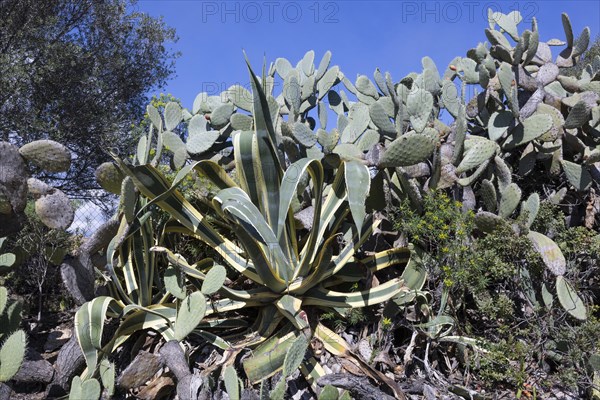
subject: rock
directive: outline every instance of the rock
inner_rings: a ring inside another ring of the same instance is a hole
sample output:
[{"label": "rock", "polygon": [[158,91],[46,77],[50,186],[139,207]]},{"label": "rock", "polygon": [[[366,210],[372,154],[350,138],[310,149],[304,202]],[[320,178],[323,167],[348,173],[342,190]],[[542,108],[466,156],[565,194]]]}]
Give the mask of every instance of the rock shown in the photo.
[{"label": "rock", "polygon": [[59,352],[55,365],[55,371],[54,378],[51,384],[46,387],[46,397],[58,397],[63,396],[68,393],[67,389],[74,375],[82,371],[85,365],[85,360],[80,346],[75,335],[72,335],[65,345],[63,345]]},{"label": "rock", "polygon": [[18,382],[31,383],[42,383],[46,384],[51,382],[55,373],[53,366],[47,361],[43,359],[37,360],[25,360],[16,375],[12,379]]},{"label": "rock", "polygon": [[426,400],[434,400],[438,398],[438,393],[436,389],[429,385],[425,384],[424,383],[423,390],[423,394]]},{"label": "rock", "polygon": [[160,356],[148,352],[142,351],[135,358],[131,363],[121,374],[117,381],[118,386],[124,389],[133,389],[142,386],[154,376],[162,366],[162,362]]},{"label": "rock", "polygon": [[45,344],[44,345],[44,352],[53,352],[61,347],[70,339],[71,335],[71,331],[68,329],[59,329],[51,332],[48,336]]},{"label": "rock", "polygon": [[11,387],[4,383],[0,383],[0,400],[8,400],[12,398],[13,391],[12,391]]},{"label": "rock", "polygon": [[174,374],[177,380],[181,380],[185,377],[191,375],[190,369],[183,351],[180,346],[178,341],[172,340],[163,345],[159,352],[163,362]]},{"label": "rock", "polygon": [[358,398],[366,400],[393,400],[394,398],[386,394],[370,383],[366,377],[362,376],[359,377],[346,374],[332,374],[321,377],[317,380],[317,384],[322,387],[328,385],[332,385],[338,388],[348,390],[353,398]]},{"label": "rock", "polygon": [[256,390],[254,390],[251,388],[246,388],[242,391],[241,398],[243,400],[260,400],[259,394],[258,394]]},{"label": "rock", "polygon": [[60,271],[62,280],[69,293],[78,305],[82,305],[94,297],[94,282],[87,270],[77,258],[67,256],[61,266]]},{"label": "rock", "polygon": [[143,400],[158,400],[163,399],[170,398],[172,394],[175,390],[175,384],[172,378],[167,376],[161,376],[155,379],[154,379],[145,386],[138,392],[137,397]]},{"label": "rock", "polygon": [[190,374],[180,379],[177,385],[177,393],[179,400],[194,400],[198,399],[200,390],[203,386],[203,382],[202,378],[198,375],[192,374]]},{"label": "rock", "polygon": [[294,215],[295,221],[303,228],[308,230],[312,229],[313,220],[314,216],[314,206],[309,206]]}]

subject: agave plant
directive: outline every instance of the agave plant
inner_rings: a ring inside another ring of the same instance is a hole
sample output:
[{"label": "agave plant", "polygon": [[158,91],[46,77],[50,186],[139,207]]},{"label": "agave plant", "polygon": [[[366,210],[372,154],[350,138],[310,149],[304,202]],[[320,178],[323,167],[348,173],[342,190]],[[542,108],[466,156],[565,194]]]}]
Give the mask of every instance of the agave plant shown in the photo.
[{"label": "agave plant", "polygon": [[[403,266],[409,261],[410,251],[405,248],[398,248],[358,259],[356,253],[381,221],[365,215],[365,201],[369,191],[370,177],[368,168],[361,162],[337,160],[334,170],[327,171],[320,159],[302,158],[285,169],[285,159],[278,146],[281,141],[273,128],[270,106],[274,104],[265,94],[259,81],[248,64],[253,89],[254,131],[239,131],[233,137],[237,183],[217,164],[209,160],[198,161],[183,168],[173,183],[169,183],[156,167],[149,165],[134,166],[119,160],[120,168],[133,182],[143,196],[169,214],[172,220],[164,230],[195,237],[213,247],[229,267],[255,284],[251,289],[221,286],[219,293],[222,299],[211,302],[208,308],[216,306],[221,311],[258,307],[258,317],[243,340],[230,340],[235,349],[262,344],[245,363],[246,374],[254,384],[282,369],[287,351],[297,338],[303,335],[318,337],[334,354],[349,355],[349,349],[343,340],[316,320],[315,309],[363,307],[381,303],[409,289],[400,278],[391,279],[377,286],[360,291],[340,292],[336,287],[348,282],[356,282],[365,276],[366,269],[376,272],[393,265]],[[221,190],[210,200],[205,202],[207,210],[202,212],[192,205],[177,189],[178,183],[192,170],[200,173]],[[303,234],[294,218],[292,205],[298,202],[299,195],[311,192],[312,222],[310,232]],[[181,256],[162,246],[157,246],[154,250],[166,253],[170,262],[180,268],[190,279],[203,279],[203,274]],[[323,374],[323,370],[313,358],[304,359],[306,348],[297,355],[302,370],[310,381]],[[224,221],[234,239],[215,228],[209,221],[209,217]],[[324,185],[327,172],[334,175],[331,185]],[[350,214],[353,222],[347,221]]]},{"label": "agave plant", "polygon": [[[201,322],[205,315],[213,313],[218,307],[207,310],[205,296],[219,289],[225,279],[220,267],[210,269],[206,275],[199,272],[196,277],[197,289],[189,292],[173,274],[173,269],[166,258],[152,251],[152,246],[161,246],[167,236],[166,221],[151,206],[147,199],[137,194],[131,178],[122,178],[119,173],[110,175],[121,181],[121,200],[119,210],[120,225],[117,233],[108,246],[106,253],[106,270],[104,276],[111,296],[99,296],[81,306],[75,317],[75,332],[86,361],[87,369],[72,385],[71,397],[76,398],[82,393],[87,393],[86,398],[97,398],[99,383],[94,377],[99,374],[103,384],[110,395],[114,390],[114,366],[107,358],[136,332],[151,329],[160,333],[165,340],[182,340],[195,329],[202,335],[202,328],[218,326],[216,321]],[[119,319],[118,327],[107,344],[102,342],[105,323],[110,317]],[[149,147],[140,150],[139,161],[146,162],[142,156]],[[204,260],[203,265],[212,266],[211,260]],[[103,183],[115,186],[115,181]],[[105,164],[102,168],[105,173],[108,168]]]}]

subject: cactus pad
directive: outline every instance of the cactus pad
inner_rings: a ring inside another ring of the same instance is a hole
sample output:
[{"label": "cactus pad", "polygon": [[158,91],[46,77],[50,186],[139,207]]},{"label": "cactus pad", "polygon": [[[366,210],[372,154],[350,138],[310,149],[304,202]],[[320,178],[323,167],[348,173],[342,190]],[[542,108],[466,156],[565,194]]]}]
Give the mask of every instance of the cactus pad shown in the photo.
[{"label": "cactus pad", "polygon": [[477,228],[483,232],[488,233],[492,232],[500,226],[504,221],[503,219],[495,214],[485,211],[481,211],[476,214],[474,218],[474,222]]},{"label": "cactus pad", "polygon": [[294,138],[300,144],[305,147],[311,147],[315,145],[317,141],[317,137],[311,129],[305,124],[301,122],[295,122],[291,127],[291,133]]},{"label": "cactus pad", "polygon": [[456,173],[460,174],[471,169],[479,166],[486,161],[492,158],[496,151],[497,147],[496,143],[486,139],[478,139],[468,141],[473,143],[465,154],[459,165],[457,166]]},{"label": "cactus pad", "polygon": [[71,383],[71,387],[69,395],[69,400],[78,400],[82,399],[91,400],[99,400],[101,393],[101,386],[99,381],[93,378],[82,381],[79,376],[75,376]]},{"label": "cactus pad", "polygon": [[495,212],[497,207],[497,196],[495,188],[491,181],[485,179],[481,182],[481,186],[479,192],[483,200],[486,209],[491,212]]},{"label": "cactus pad", "polygon": [[544,263],[551,273],[557,276],[562,276],[566,271],[566,262],[565,258],[557,244],[553,240],[542,234],[534,231],[530,231],[527,236],[536,250],[541,256]]},{"label": "cactus pad", "polygon": [[522,124],[517,125],[513,130],[509,139],[505,142],[504,147],[508,149],[518,146],[526,144],[538,138],[550,130],[553,126],[553,121],[551,116],[546,114],[535,114],[524,120]]},{"label": "cactus pad", "polygon": [[211,125],[218,129],[223,127],[229,123],[229,120],[234,111],[234,104],[222,104],[215,108],[211,115]]},{"label": "cactus pad", "polygon": [[527,212],[527,226],[530,227],[535,220],[539,211],[540,203],[540,199],[538,193],[532,193],[526,201],[522,202],[521,207],[521,213]]},{"label": "cactus pad", "polygon": [[171,131],[175,129],[180,122],[182,121],[183,117],[182,110],[179,104],[175,102],[170,102],[166,104],[164,112],[165,127],[167,131]]},{"label": "cactus pad", "polygon": [[253,121],[252,117],[244,114],[234,113],[230,118],[231,127],[235,130],[239,130],[243,131],[252,130],[253,125]]},{"label": "cactus pad", "polygon": [[556,285],[557,296],[563,308],[571,315],[575,318],[581,320],[587,320],[587,311],[585,305],[573,287],[567,282],[565,278],[562,276],[557,276]]},{"label": "cactus pad", "polygon": [[488,131],[489,139],[495,141],[499,140],[506,132],[511,126],[514,122],[514,117],[510,111],[500,111],[498,112],[494,112],[491,116],[488,123]]},{"label": "cactus pad", "polygon": [[45,171],[52,172],[63,172],[69,169],[71,161],[71,156],[70,152],[66,147],[59,143],[51,140],[38,140],[24,145],[19,150],[20,154],[26,159]]},{"label": "cactus pad", "polygon": [[226,277],[226,269],[222,266],[217,264],[212,267],[207,274],[202,285],[201,290],[205,295],[209,295],[214,293],[218,291],[223,285],[225,281]]},{"label": "cactus pad", "polygon": [[27,181],[28,192],[36,198],[38,198],[41,196],[46,195],[52,192],[53,188],[40,180],[35,178],[29,178]]},{"label": "cactus pad", "polygon": [[95,176],[97,181],[102,188],[114,194],[120,194],[122,181],[124,177],[120,170],[116,166],[113,162],[106,162],[97,167],[95,172]]},{"label": "cactus pad", "polygon": [[62,191],[55,189],[53,193],[51,194],[40,197],[35,203],[35,210],[41,221],[47,226],[52,229],[67,229],[72,224],[74,217],[74,212],[69,199]]},{"label": "cactus pad", "polygon": [[229,100],[237,107],[246,111],[251,112],[253,111],[253,98],[251,93],[247,89],[240,85],[232,85],[227,91],[227,95]]},{"label": "cactus pad", "polygon": [[25,355],[26,344],[27,340],[24,330],[18,330],[14,332],[2,343],[0,351],[0,382],[5,382],[9,380],[17,373],[21,366]]},{"label": "cactus pad", "polygon": [[294,341],[291,345],[285,357],[283,365],[283,376],[288,377],[299,367],[303,360],[309,344],[307,338],[301,333]]},{"label": "cactus pad", "polygon": [[575,187],[576,190],[580,191],[584,191],[588,189],[591,185],[592,181],[592,177],[589,171],[586,166],[577,164],[566,160],[562,160],[561,163],[566,176],[570,184]]},{"label": "cactus pad", "polygon": [[190,334],[202,320],[206,312],[207,303],[203,294],[199,292],[193,292],[182,301],[176,317],[174,333],[177,340],[182,340]]},{"label": "cactus pad", "polygon": [[233,366],[227,366],[224,371],[223,378],[226,390],[230,400],[239,400],[240,396],[239,383],[237,373]]},{"label": "cactus pad", "polygon": [[419,132],[423,131],[429,121],[433,107],[433,97],[430,92],[422,89],[419,89],[412,91],[408,94],[407,103],[407,109],[411,123],[415,131]]},{"label": "cactus pad", "polygon": [[401,136],[389,144],[380,161],[379,167],[383,168],[390,167],[396,167],[413,165],[427,160],[434,150],[436,144],[431,138],[426,135],[420,134],[414,132],[410,132]]},{"label": "cactus pad", "polygon": [[317,139],[322,148],[324,153],[327,154],[333,150],[337,144],[339,140],[339,134],[337,129],[332,129],[331,133],[327,133],[324,129],[318,129],[317,134]]},{"label": "cactus pad", "polygon": [[500,203],[498,209],[498,215],[503,218],[507,218],[510,217],[519,204],[521,197],[521,189],[514,183],[510,183],[505,189],[501,191],[501,196]]}]

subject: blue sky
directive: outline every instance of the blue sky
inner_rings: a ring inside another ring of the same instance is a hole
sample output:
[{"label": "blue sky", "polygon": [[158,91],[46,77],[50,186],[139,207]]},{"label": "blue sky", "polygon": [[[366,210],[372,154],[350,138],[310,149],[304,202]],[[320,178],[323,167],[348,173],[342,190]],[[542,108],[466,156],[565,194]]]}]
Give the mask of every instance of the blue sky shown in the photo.
[{"label": "blue sky", "polygon": [[538,20],[542,41],[554,38],[565,39],[561,21],[561,11],[569,14],[575,35],[579,35],[585,26],[590,26],[593,39],[600,33],[600,2],[583,0],[565,1],[316,1],[216,1],[185,0],[140,0],[135,7],[154,16],[163,16],[167,24],[176,28],[180,40],[174,47],[182,53],[176,64],[176,76],[161,90],[181,99],[184,106],[190,108],[196,95],[203,90],[215,95],[236,83],[247,84],[248,79],[241,49],[246,51],[255,70],[260,70],[264,55],[268,62],[284,56],[295,65],[308,50],[314,49],[316,65],[327,50],[332,52],[331,65],[337,65],[353,82],[358,74],[365,74],[371,78],[375,68],[390,72],[396,82],[411,71],[421,72],[421,58],[427,55],[434,59],[441,73],[455,56],[465,56],[468,49],[486,40],[484,30],[487,26],[487,8],[506,13],[519,9],[524,19],[518,30],[530,29],[532,16]]}]

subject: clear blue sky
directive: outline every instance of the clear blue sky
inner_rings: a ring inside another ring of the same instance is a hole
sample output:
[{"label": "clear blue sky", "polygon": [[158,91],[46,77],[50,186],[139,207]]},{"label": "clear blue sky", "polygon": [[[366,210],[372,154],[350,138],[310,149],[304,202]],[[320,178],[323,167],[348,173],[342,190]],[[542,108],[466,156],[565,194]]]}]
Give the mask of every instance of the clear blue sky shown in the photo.
[{"label": "clear blue sky", "polygon": [[217,94],[236,83],[247,84],[248,80],[242,53],[244,48],[256,70],[260,70],[264,55],[269,63],[279,57],[285,57],[295,65],[309,49],[315,50],[315,64],[328,49],[333,53],[331,65],[338,65],[353,82],[359,73],[371,77],[376,67],[390,72],[396,82],[411,71],[421,72],[420,58],[427,55],[434,59],[441,73],[455,56],[465,56],[468,49],[486,40],[484,30],[487,26],[487,8],[506,13],[518,9],[525,20],[519,25],[519,32],[531,28],[532,16],[538,20],[542,41],[557,38],[564,40],[564,33],[561,22],[561,12],[569,13],[576,38],[585,26],[590,26],[593,40],[600,32],[600,2],[583,0],[561,1],[348,1],[217,1],[184,0],[140,0],[135,8],[154,16],[163,16],[167,24],[175,28],[180,39],[175,48],[183,53],[176,63],[176,75],[163,90],[181,99],[185,107],[191,108],[193,100],[199,92],[205,91]]}]

